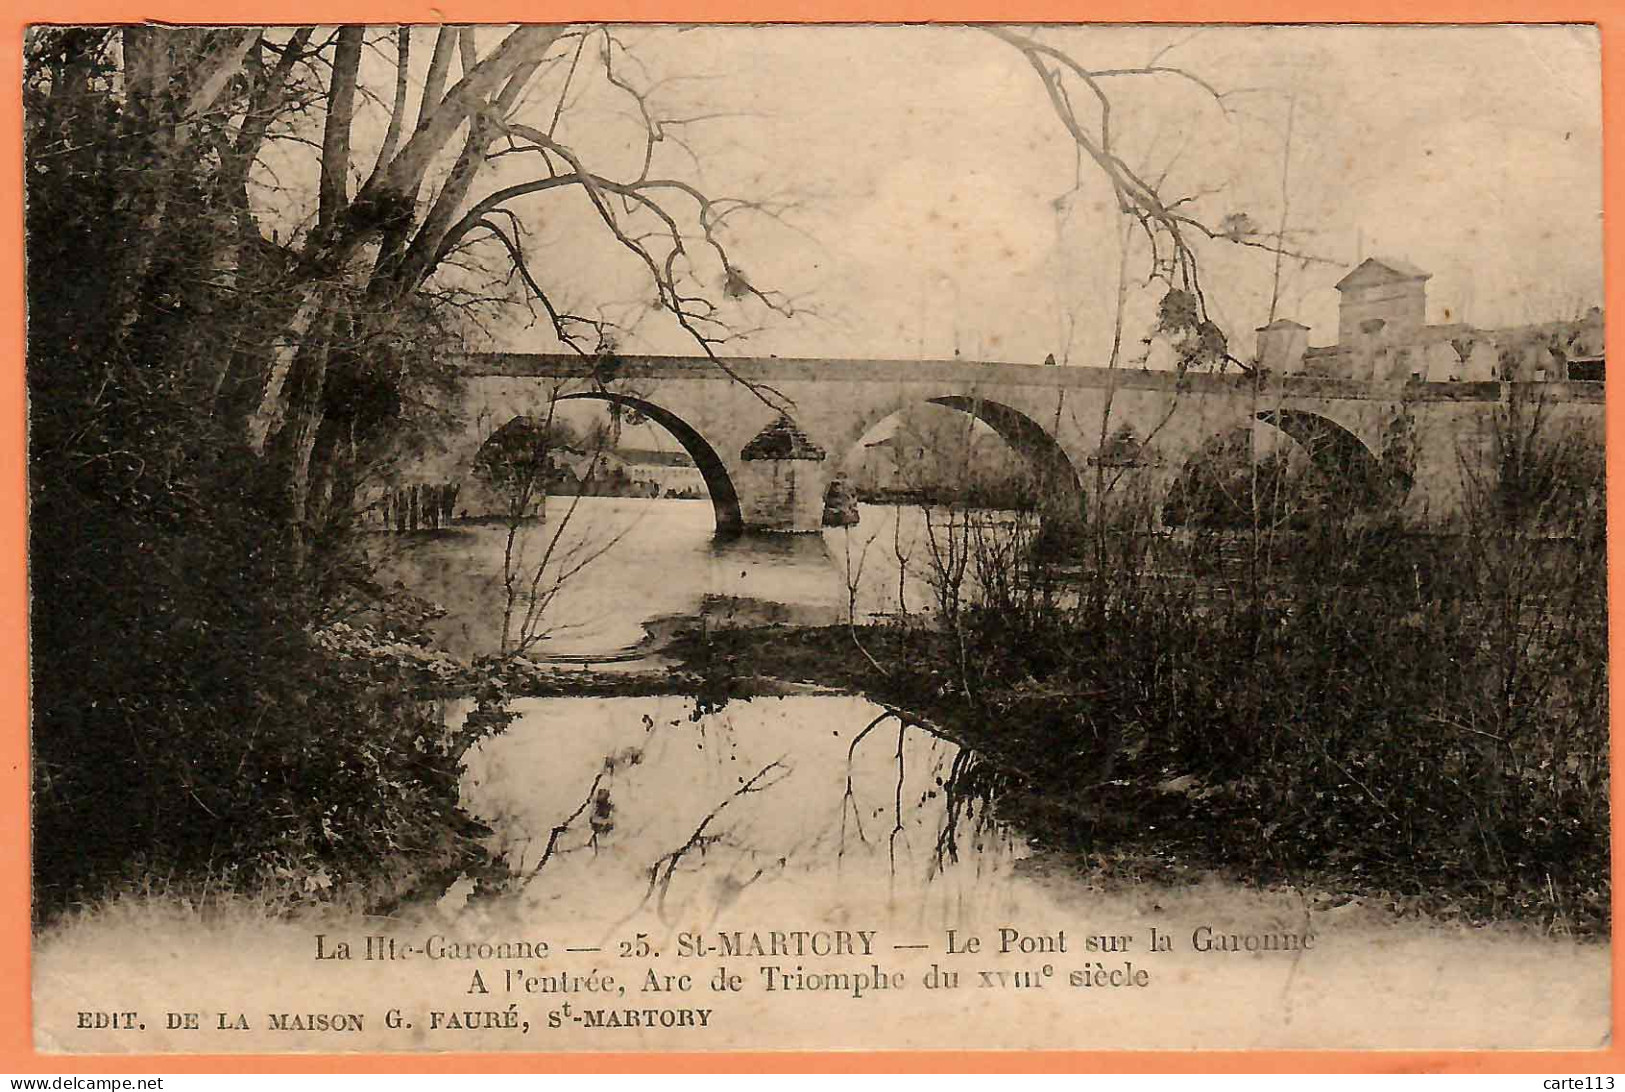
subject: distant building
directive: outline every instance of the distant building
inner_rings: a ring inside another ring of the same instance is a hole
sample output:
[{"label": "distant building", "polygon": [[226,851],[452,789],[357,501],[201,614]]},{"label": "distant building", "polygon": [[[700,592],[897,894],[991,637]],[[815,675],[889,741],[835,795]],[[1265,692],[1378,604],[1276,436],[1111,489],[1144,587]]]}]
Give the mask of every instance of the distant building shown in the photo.
[{"label": "distant building", "polygon": [[1406,262],[1395,259],[1367,258],[1334,285],[1341,295],[1338,338],[1339,345],[1355,345],[1373,339],[1401,340],[1412,336],[1425,325],[1426,282],[1432,275]]},{"label": "distant building", "polygon": [[1337,345],[1312,348],[1308,343],[1309,328],[1284,318],[1258,329],[1256,360],[1261,368],[1274,374],[1299,374],[1373,381],[1463,382],[1518,381],[1602,381],[1604,373],[1603,312],[1595,306],[1579,318],[1501,329],[1482,329],[1460,323],[1430,325],[1426,323],[1426,283],[1432,275],[1402,260],[1371,257],[1361,262],[1335,285],[1341,295]]},{"label": "distant building", "polygon": [[656,487],[660,496],[695,498],[702,498],[708,495],[707,486],[702,473],[695,465],[693,459],[685,452],[622,448],[618,453],[628,474],[635,480],[650,483]]},{"label": "distant building", "polygon": [[664,497],[703,497],[707,495],[703,474],[686,454],[633,449],[615,449],[599,451],[578,451],[566,449],[558,459],[568,471],[574,485],[567,481],[555,487],[555,491],[565,494],[578,491],[597,496]]}]

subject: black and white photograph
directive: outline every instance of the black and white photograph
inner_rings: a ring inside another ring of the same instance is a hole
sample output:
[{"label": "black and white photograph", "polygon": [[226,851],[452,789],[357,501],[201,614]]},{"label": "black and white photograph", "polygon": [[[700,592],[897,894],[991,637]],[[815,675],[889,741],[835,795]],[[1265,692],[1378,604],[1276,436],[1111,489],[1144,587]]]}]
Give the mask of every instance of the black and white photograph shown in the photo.
[{"label": "black and white photograph", "polygon": [[1606,1047],[1611,1026],[1601,39],[1594,25],[129,25],[33,25],[23,39],[33,1042],[43,1054],[1000,1050],[1586,1050]]}]

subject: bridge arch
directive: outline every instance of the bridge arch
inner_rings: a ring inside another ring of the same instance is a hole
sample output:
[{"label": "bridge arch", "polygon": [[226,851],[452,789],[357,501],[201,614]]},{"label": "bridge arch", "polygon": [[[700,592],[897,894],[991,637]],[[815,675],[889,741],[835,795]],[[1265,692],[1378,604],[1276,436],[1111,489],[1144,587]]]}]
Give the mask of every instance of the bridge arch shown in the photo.
[{"label": "bridge arch", "polygon": [[1044,427],[1024,412],[1007,404],[973,394],[906,399],[888,406],[861,426],[844,447],[845,463],[853,456],[857,445],[880,424],[915,405],[934,405],[961,412],[989,427],[1013,451],[1022,458],[1046,492],[1045,507],[1068,511],[1080,510],[1084,495],[1077,469],[1059,441]]},{"label": "bridge arch", "polygon": [[684,419],[659,405],[637,396],[609,391],[596,390],[556,395],[557,402],[589,400],[601,401],[633,410],[661,426],[679,443],[694,462],[703,479],[713,506],[717,534],[734,535],[743,530],[744,522],[738,493],[722,458],[710,442]]},{"label": "bridge arch", "polygon": [[1330,418],[1310,411],[1287,409],[1260,411],[1255,416],[1258,421],[1271,425],[1300,444],[1316,467],[1334,478],[1357,475],[1362,482],[1375,481],[1380,473],[1381,460],[1359,436]]},{"label": "bridge arch", "polygon": [[[1261,481],[1256,475],[1244,483],[1225,482],[1227,473],[1233,475],[1243,469],[1243,457],[1251,457],[1255,424],[1267,425],[1296,445],[1322,480],[1340,490],[1339,495],[1368,506],[1379,498],[1390,477],[1383,459],[1356,434],[1330,417],[1306,410],[1281,409],[1256,412],[1210,437],[1184,460],[1172,482],[1174,509],[1182,514],[1173,521],[1184,522],[1197,517],[1217,495],[1207,496],[1216,489],[1230,495],[1233,500],[1244,500],[1250,489]],[[1278,463],[1270,469],[1272,473],[1286,473]],[[1217,518],[1222,513],[1208,511],[1208,518]]]}]

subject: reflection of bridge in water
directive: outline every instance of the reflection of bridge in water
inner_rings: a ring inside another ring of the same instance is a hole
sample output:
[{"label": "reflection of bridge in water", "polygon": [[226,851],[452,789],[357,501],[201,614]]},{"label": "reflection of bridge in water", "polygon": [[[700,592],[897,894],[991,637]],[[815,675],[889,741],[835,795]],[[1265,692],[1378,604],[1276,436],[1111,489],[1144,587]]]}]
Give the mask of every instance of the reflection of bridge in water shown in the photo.
[{"label": "reflection of bridge in water", "polygon": [[1301,444],[1317,465],[1335,474],[1408,483],[1408,502],[1439,514],[1459,507],[1461,460],[1487,456],[1493,412],[1515,398],[1540,399],[1552,420],[1580,426],[1602,438],[1602,382],[1478,383],[1375,382],[1300,376],[1265,377],[956,361],[906,361],[732,358],[719,364],[697,357],[618,357],[595,361],[565,354],[471,354],[458,362],[465,382],[467,423],[449,442],[437,478],[464,474],[484,440],[515,417],[545,417],[551,400],[593,399],[631,408],[667,429],[693,459],[710,491],[719,530],[812,531],[820,528],[826,490],[848,452],[878,423],[912,404],[933,403],[970,413],[993,429],[1031,464],[1054,498],[1077,500],[1091,468],[1103,462],[1155,500],[1163,497],[1193,457],[1218,438],[1264,421]]}]

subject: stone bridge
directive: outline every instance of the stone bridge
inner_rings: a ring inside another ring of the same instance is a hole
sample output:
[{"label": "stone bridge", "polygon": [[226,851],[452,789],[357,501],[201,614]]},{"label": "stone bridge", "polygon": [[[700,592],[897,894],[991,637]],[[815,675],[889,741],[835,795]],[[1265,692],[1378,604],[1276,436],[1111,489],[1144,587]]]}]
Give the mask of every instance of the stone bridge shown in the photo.
[{"label": "stone bridge", "polygon": [[619,356],[597,360],[560,354],[470,354],[456,361],[466,384],[465,425],[437,461],[440,480],[456,480],[468,470],[485,439],[517,417],[545,418],[551,400],[593,399],[633,409],[668,430],[694,460],[709,489],[719,531],[809,532],[820,529],[826,488],[863,437],[884,419],[918,402],[948,406],[980,418],[1031,463],[1056,498],[1080,498],[1101,462],[1160,497],[1203,449],[1228,433],[1265,421],[1302,444],[1317,463],[1340,474],[1390,472],[1403,461],[1409,503],[1445,513],[1459,506],[1462,457],[1484,457],[1494,410],[1517,397],[1539,398],[1550,415],[1602,435],[1603,384],[1599,382],[1481,383],[1376,382],[1301,376],[1261,377],[963,361],[733,358],[718,363],[699,357]]}]

